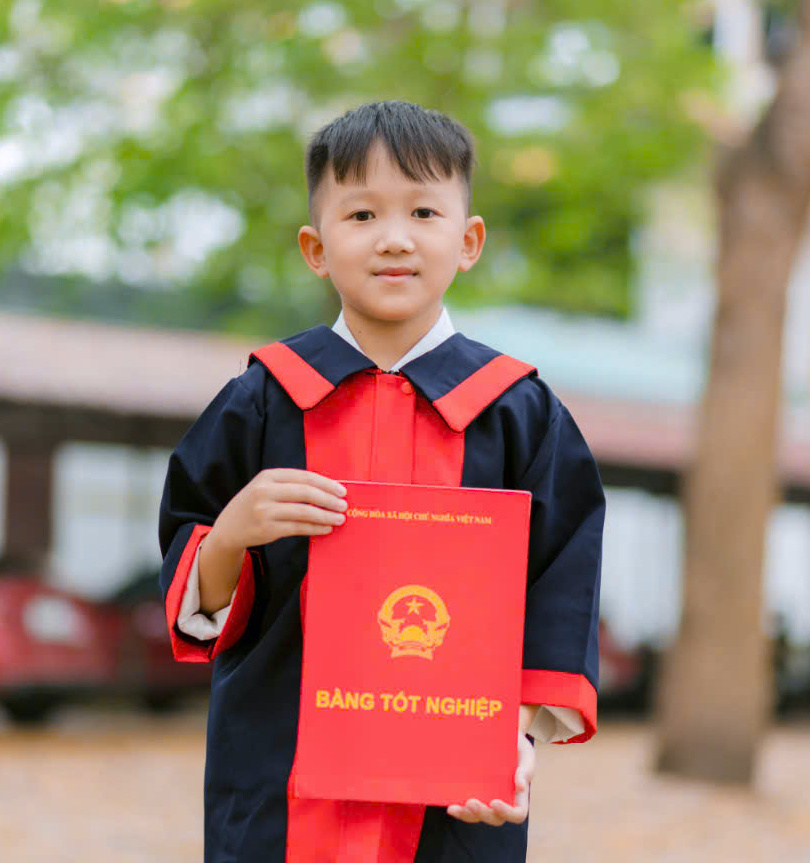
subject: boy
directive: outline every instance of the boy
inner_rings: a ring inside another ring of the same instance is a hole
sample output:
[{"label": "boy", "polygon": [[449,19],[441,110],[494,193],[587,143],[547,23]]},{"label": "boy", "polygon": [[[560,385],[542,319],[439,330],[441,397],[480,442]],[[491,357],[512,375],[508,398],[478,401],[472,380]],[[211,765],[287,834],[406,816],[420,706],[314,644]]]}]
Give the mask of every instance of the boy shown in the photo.
[{"label": "boy", "polygon": [[[171,456],[161,510],[162,584],[176,657],[191,661],[215,660],[209,716],[206,770],[206,861],[269,861],[382,861],[388,863],[525,860],[529,784],[535,759],[526,732],[543,741],[585,740],[595,732],[599,574],[604,501],[596,466],[571,417],[530,367],[453,332],[442,298],[456,273],[473,267],[486,240],[483,219],[468,215],[473,148],[469,132],[447,117],[402,101],[362,105],[326,126],[311,140],[306,157],[311,222],[299,230],[299,247],[311,271],[335,284],[343,310],[333,329],[321,326],[255,352],[247,371],[224,387]],[[295,750],[302,643],[301,602],[310,536],[326,534],[345,522],[345,490],[334,478],[530,490],[533,496],[515,801],[466,801],[447,808],[286,799]]]}]

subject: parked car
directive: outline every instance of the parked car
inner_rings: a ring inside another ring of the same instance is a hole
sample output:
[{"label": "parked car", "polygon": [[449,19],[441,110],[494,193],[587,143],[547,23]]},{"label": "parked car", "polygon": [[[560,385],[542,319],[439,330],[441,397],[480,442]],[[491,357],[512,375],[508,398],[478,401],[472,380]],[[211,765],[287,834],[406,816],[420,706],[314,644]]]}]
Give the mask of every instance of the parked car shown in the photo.
[{"label": "parked car", "polygon": [[600,710],[643,711],[651,707],[653,684],[658,664],[656,651],[649,645],[643,644],[630,649],[623,648],[616,639],[605,620],[601,619],[599,625],[600,651],[600,668],[599,701]]},{"label": "parked car", "polygon": [[785,715],[795,711],[807,712],[810,707],[810,645],[806,643],[795,643],[789,638],[784,619],[776,616],[771,642],[776,693],[775,707],[778,715]]},{"label": "parked car", "polygon": [[210,668],[204,664],[178,663],[173,660],[156,573],[142,573],[108,601],[90,602],[29,574],[5,573],[0,578],[0,702],[13,721],[34,723],[44,721],[59,704],[102,694],[121,695],[138,699],[155,709],[167,709],[189,692],[204,690],[210,683]]}]

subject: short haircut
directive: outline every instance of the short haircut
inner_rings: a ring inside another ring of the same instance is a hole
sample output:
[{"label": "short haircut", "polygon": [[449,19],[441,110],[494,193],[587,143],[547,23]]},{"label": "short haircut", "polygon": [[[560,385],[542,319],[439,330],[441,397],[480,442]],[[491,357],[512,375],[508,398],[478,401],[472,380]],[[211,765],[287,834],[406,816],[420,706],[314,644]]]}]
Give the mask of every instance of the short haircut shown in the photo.
[{"label": "short haircut", "polygon": [[472,173],[475,161],[474,144],[471,133],[460,123],[437,111],[423,108],[407,101],[381,101],[366,104],[347,112],[320,129],[312,138],[307,148],[305,161],[310,213],[313,214],[313,201],[326,172],[330,167],[337,184],[348,180],[360,183],[364,182],[369,149],[379,140],[406,177],[417,182],[445,179],[458,175],[465,184],[468,210],[470,205]]}]

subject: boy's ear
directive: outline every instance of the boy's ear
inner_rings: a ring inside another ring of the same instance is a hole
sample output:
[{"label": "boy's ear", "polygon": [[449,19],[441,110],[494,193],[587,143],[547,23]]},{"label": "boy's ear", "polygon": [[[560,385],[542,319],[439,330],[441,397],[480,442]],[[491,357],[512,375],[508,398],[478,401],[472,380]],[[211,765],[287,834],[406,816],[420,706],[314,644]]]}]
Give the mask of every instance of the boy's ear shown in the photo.
[{"label": "boy's ear", "polygon": [[463,247],[458,269],[465,272],[472,268],[479,258],[482,252],[486,237],[486,231],[483,219],[479,216],[472,216],[467,219],[467,224],[463,239]]},{"label": "boy's ear", "polygon": [[321,278],[328,278],[328,270],[325,263],[324,247],[317,229],[309,225],[304,225],[299,229],[298,236],[299,247],[306,263],[310,270]]}]

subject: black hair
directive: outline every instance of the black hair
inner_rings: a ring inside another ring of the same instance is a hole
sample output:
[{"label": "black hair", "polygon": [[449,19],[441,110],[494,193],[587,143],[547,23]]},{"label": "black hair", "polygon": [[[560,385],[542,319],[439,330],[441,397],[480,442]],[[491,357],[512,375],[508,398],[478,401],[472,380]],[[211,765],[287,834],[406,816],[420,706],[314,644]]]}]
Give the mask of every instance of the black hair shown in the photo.
[{"label": "black hair", "polygon": [[468,208],[470,203],[472,171],[475,163],[474,144],[471,133],[460,123],[437,111],[423,108],[407,101],[381,101],[366,104],[347,112],[320,129],[309,142],[305,160],[309,206],[312,214],[314,197],[327,171],[330,167],[337,183],[344,183],[348,177],[355,182],[364,182],[369,149],[379,140],[407,178],[419,182],[460,176],[466,187]]}]

